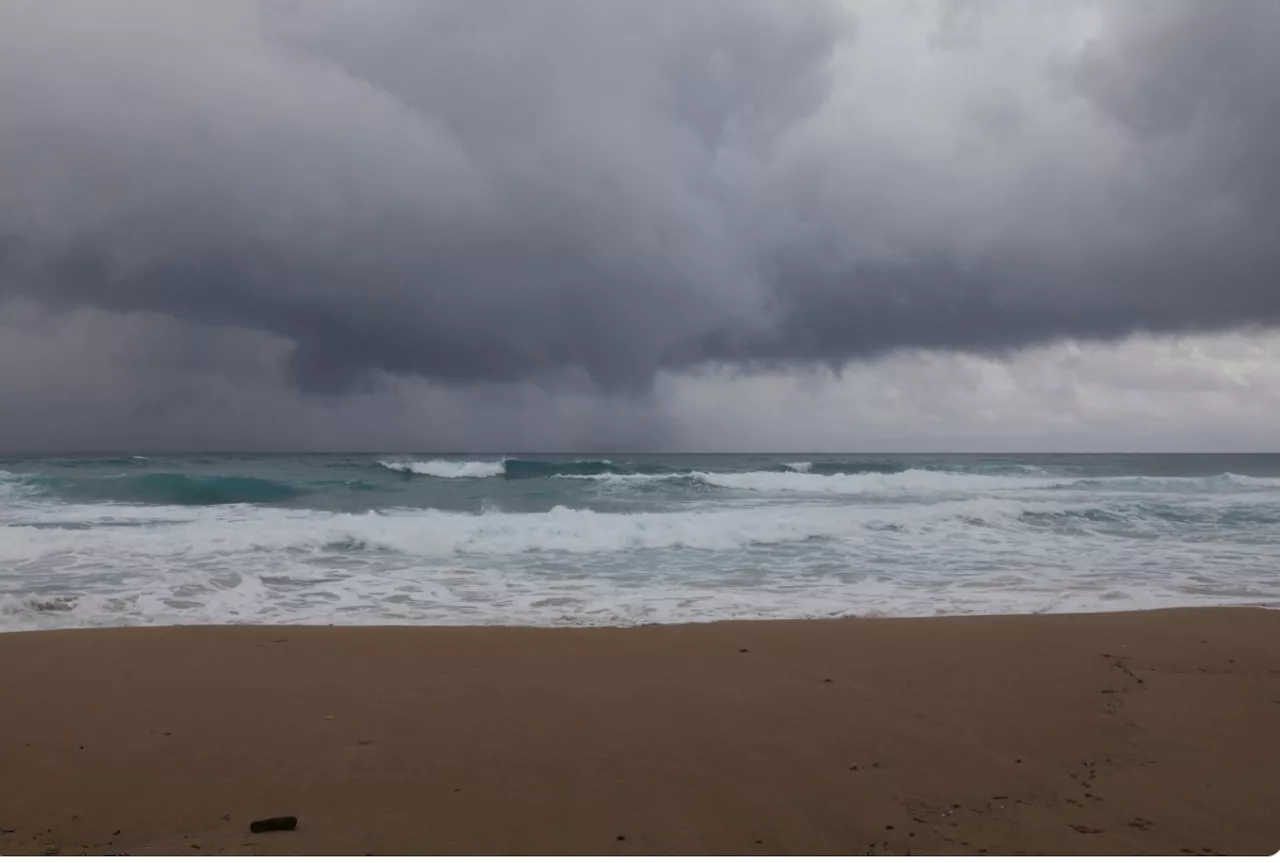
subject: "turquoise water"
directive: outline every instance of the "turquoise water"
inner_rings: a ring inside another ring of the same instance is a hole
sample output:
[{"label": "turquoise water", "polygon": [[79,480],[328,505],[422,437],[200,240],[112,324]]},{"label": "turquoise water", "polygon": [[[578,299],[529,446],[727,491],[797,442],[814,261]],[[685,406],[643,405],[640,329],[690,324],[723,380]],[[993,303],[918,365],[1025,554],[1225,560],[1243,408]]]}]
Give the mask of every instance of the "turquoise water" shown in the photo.
[{"label": "turquoise water", "polygon": [[1280,601],[1280,455],[728,455],[438,456],[348,455],[0,457],[0,628],[210,622],[622,624],[736,618],[1039,612]]}]

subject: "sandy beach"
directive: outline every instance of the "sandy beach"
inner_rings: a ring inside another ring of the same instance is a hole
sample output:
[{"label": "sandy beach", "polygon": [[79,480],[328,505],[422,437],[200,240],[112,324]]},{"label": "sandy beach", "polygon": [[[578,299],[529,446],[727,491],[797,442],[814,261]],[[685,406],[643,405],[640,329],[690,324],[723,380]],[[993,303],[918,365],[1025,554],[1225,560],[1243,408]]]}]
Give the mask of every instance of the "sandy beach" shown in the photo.
[{"label": "sandy beach", "polygon": [[[627,629],[203,628],[51,631],[0,635],[4,704],[0,714],[0,852],[5,853],[1048,853],[1274,853],[1280,846],[1280,613],[1254,609],[1214,609],[1105,615],[733,623]],[[296,832],[253,834],[249,821],[279,814],[299,817]]]}]

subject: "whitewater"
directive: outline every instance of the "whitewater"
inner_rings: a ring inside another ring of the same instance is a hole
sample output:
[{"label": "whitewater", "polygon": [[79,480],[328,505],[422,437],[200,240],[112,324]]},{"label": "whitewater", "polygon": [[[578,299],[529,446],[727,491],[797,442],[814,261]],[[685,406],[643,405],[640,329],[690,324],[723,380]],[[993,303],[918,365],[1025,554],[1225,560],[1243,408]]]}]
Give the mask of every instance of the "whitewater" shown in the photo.
[{"label": "whitewater", "polygon": [[96,626],[232,623],[618,625],[742,619],[1078,612],[1201,605],[1280,603],[1280,455],[892,456],[871,455],[489,456],[344,455],[250,456],[125,454],[118,456],[0,457],[0,630]]}]

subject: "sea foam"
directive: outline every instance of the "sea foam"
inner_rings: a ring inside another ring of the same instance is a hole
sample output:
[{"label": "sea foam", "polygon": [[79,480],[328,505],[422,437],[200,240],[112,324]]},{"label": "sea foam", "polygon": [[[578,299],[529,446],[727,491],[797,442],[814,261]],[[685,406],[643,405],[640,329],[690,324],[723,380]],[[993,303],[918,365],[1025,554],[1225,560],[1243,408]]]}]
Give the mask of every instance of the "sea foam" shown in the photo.
[{"label": "sea foam", "polygon": [[424,461],[379,461],[383,467],[398,472],[449,479],[470,478],[485,478],[499,476],[506,472],[506,460],[492,461],[453,461],[438,459]]}]

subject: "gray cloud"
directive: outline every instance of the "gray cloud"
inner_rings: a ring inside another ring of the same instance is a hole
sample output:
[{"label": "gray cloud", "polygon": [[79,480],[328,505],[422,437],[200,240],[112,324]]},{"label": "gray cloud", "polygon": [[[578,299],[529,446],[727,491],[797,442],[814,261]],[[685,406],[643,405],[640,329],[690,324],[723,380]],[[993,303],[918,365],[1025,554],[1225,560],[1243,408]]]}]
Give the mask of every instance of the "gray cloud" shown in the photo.
[{"label": "gray cloud", "polygon": [[53,314],[22,300],[0,304],[0,403],[4,407],[0,433],[0,451],[235,451],[239,450],[416,452],[425,450],[502,452],[514,446],[533,451],[584,450],[639,451],[674,438],[669,418],[647,398],[604,397],[581,388],[561,387],[550,393],[529,382],[447,387],[416,379],[377,375],[371,391],[324,398],[296,391],[283,379],[280,361],[292,348],[287,340],[244,329],[196,326],[148,313],[124,314],[87,309]]},{"label": "gray cloud", "polygon": [[[1030,12],[1020,3],[885,5],[691,0],[682,3],[485,0],[372,0],[368,3],[139,0],[110,4],[6,0],[0,17],[0,295],[66,314],[85,309],[131,314],[147,332],[237,332],[203,342],[212,377],[235,382],[228,361],[257,344],[260,369],[281,367],[291,385],[311,394],[363,393],[404,375],[451,386],[509,385],[646,394],[661,371],[722,362],[747,368],[840,363],[908,348],[1000,352],[1063,338],[1116,339],[1137,331],[1194,332],[1280,322],[1280,164],[1269,151],[1280,130],[1279,6],[1269,0],[1052,4]],[[146,352],[153,362],[179,362],[193,350],[159,337]],[[1098,32],[1073,44],[1052,35],[1082,21]]]}]

